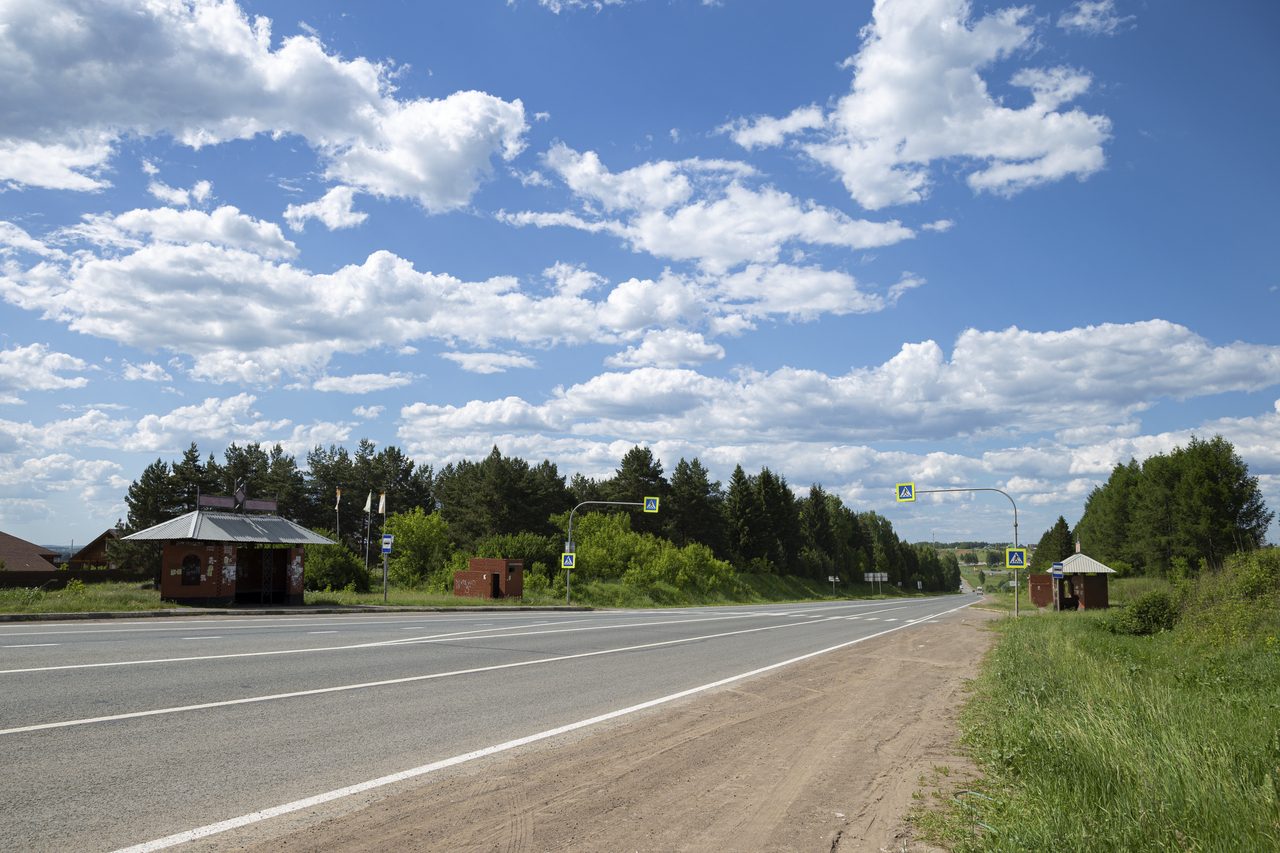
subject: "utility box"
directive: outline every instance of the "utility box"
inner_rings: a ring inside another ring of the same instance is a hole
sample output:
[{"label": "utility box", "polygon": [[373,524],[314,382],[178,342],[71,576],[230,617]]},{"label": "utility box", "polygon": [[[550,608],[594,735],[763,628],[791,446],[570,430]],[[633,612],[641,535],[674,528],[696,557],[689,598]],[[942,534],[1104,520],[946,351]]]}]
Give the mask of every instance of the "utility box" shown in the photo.
[{"label": "utility box", "polygon": [[454,595],[460,597],[474,597],[488,599],[515,598],[520,599],[523,595],[523,561],[498,558],[473,558],[468,561],[468,571],[454,572]]}]

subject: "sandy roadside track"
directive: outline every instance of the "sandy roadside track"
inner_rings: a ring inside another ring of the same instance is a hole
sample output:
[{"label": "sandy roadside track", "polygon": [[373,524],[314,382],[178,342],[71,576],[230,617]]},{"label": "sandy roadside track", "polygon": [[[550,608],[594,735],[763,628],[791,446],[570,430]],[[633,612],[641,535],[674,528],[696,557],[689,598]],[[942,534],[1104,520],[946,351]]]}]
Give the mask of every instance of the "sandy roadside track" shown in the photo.
[{"label": "sandy roadside track", "polygon": [[956,751],[954,719],[966,680],[974,677],[993,634],[980,629],[995,614],[967,609],[906,631],[896,632],[676,705],[599,728],[571,741],[498,759],[329,818],[317,814],[304,826],[267,839],[234,849],[265,853],[330,853],[334,851],[777,851],[925,851],[903,820],[921,778],[939,764],[962,770],[969,765]]}]

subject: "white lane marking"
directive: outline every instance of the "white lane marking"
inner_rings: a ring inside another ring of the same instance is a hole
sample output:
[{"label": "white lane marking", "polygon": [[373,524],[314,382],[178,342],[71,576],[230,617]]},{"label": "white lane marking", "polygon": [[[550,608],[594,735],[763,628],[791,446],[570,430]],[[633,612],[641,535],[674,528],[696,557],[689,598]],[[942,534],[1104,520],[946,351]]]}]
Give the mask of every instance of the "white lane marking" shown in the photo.
[{"label": "white lane marking", "polygon": [[20,648],[39,647],[58,646],[58,643],[38,643],[34,644],[12,645],[0,646],[0,648]]},{"label": "white lane marking", "polygon": [[586,626],[578,628],[555,628],[551,630],[504,634],[491,632],[513,630],[519,628],[541,627],[536,623],[532,625],[514,626],[503,629],[483,629],[419,637],[364,643],[333,647],[303,648],[171,658],[61,665],[0,670],[0,675],[63,670],[129,666],[136,665],[214,660],[266,656],[375,648],[424,643],[445,642],[454,639],[503,639],[511,637],[640,627],[720,621],[726,618],[752,618],[755,615],[734,617],[720,617],[674,620],[666,622],[639,622],[610,625]]},{"label": "white lane marking", "polygon": [[312,631],[307,633],[314,635],[317,634],[333,634],[339,632],[336,630],[327,630],[323,631]]},{"label": "white lane marking", "polygon": [[180,638],[183,640],[204,640],[221,639],[224,637],[218,636],[202,636],[198,637],[186,637]]},{"label": "white lane marking", "polygon": [[[312,808],[321,804],[413,778],[621,717],[775,670],[910,627],[912,623],[908,622],[882,632],[840,644],[625,708],[439,761],[267,809],[233,818],[114,851],[112,853],[149,853],[294,812]],[[936,618],[971,606],[967,604],[926,618]]]},{"label": "white lane marking", "polygon": [[[236,699],[90,718],[32,725],[0,730],[0,736],[35,731],[209,709],[264,702],[418,682],[450,677],[518,668],[682,644],[791,627],[797,627],[797,622],[760,627],[609,649],[480,667],[379,681]],[[831,617],[827,621],[835,621],[842,617]]]},{"label": "white lane marking", "polygon": [[[241,629],[284,629],[331,624],[369,623],[372,618],[378,618],[370,627],[385,625],[390,622],[421,621],[421,614],[408,615],[391,613],[367,613],[357,616],[338,617],[304,621],[305,617],[285,617],[278,619],[265,618],[196,620],[185,617],[169,617],[176,620],[176,624],[155,625],[155,618],[145,622],[113,620],[112,628],[93,629],[77,624],[67,624],[60,630],[24,631],[6,631],[0,628],[0,637],[31,636],[54,634],[86,635],[93,634],[156,632],[170,632],[203,628],[228,630]],[[452,613],[439,613],[432,617],[446,623],[467,623],[473,621],[474,616]],[[580,613],[542,614],[536,617],[528,613],[513,612],[512,618],[545,618],[549,616],[579,617]]]}]

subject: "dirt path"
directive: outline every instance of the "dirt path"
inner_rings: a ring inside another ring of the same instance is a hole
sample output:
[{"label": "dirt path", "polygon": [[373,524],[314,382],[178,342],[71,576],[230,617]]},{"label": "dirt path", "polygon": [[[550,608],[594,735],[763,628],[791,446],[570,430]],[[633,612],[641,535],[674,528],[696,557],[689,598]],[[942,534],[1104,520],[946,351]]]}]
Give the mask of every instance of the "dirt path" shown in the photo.
[{"label": "dirt path", "polygon": [[939,764],[962,770],[969,765],[956,754],[954,718],[965,680],[974,676],[992,635],[979,629],[992,614],[969,610],[820,657],[710,695],[603,728],[574,741],[492,761],[485,766],[388,797],[327,820],[314,815],[311,824],[241,850],[318,853],[336,851],[672,851],[691,853],[741,851],[923,851],[902,821],[922,777]]}]

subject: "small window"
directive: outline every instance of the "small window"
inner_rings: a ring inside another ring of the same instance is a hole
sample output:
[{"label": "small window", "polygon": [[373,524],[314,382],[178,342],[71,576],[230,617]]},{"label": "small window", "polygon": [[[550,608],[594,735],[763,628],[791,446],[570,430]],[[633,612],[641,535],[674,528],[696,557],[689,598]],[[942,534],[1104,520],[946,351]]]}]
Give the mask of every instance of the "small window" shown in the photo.
[{"label": "small window", "polygon": [[193,554],[185,556],[182,563],[182,578],[181,585],[185,586],[194,585],[200,585],[201,561],[199,556]]}]

